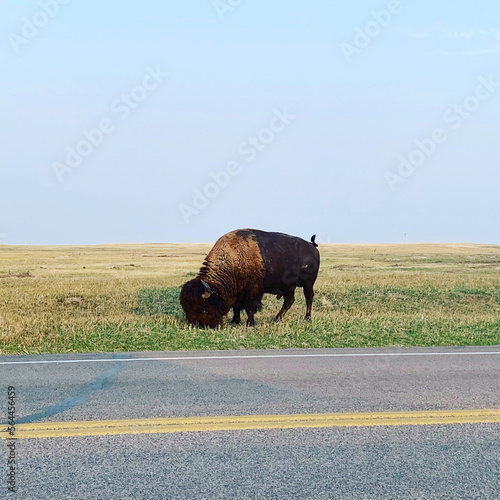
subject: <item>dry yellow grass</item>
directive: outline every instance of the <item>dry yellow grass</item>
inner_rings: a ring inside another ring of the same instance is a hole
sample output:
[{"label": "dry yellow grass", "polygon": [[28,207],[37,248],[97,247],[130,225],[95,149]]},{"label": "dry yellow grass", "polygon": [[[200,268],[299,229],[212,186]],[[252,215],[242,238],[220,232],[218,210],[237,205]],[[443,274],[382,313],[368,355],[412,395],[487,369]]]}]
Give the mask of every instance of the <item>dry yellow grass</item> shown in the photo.
[{"label": "dry yellow grass", "polygon": [[[266,296],[263,311],[256,316],[257,325],[254,329],[226,326],[217,330],[202,330],[186,326],[178,301],[178,288],[197,273],[212,244],[130,244],[126,245],[25,247],[0,245],[0,316],[0,353],[15,353],[132,350],[155,349],[313,347],[376,345],[484,344],[500,343],[500,247],[491,245],[428,244],[412,245],[320,245],[321,265],[311,323],[302,322],[305,306],[301,291],[296,294],[297,301],[280,325],[270,323],[280,306],[274,297]],[[12,277],[27,272],[33,277]]]}]

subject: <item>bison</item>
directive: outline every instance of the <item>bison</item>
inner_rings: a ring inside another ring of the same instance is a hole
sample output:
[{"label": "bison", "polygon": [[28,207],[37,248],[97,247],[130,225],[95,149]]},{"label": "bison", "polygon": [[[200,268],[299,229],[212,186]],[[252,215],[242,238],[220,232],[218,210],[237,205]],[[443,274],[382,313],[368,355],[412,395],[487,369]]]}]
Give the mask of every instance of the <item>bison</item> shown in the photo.
[{"label": "bison", "polygon": [[261,301],[264,293],[276,294],[278,299],[284,297],[283,306],[275,318],[279,321],[295,301],[295,289],[302,286],[307,306],[305,319],[310,320],[314,293],[313,286],[318,274],[320,259],[314,234],[310,243],[300,238],[281,233],[249,229],[241,229],[227,233],[220,238],[206,257],[197,277],[184,284],[180,294],[180,303],[186,315],[187,322],[193,325],[215,327],[222,324],[223,317],[232,309],[234,313],[231,324],[240,324],[240,313],[243,308],[247,315],[247,326],[254,326],[254,314],[263,307]]}]

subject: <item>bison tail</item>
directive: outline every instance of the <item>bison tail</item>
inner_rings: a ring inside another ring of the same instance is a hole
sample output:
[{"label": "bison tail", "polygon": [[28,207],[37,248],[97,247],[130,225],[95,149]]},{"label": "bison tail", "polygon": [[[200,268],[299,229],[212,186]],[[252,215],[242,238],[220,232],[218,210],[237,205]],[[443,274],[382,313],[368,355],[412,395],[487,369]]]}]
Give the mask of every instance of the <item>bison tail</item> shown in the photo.
[{"label": "bison tail", "polygon": [[311,242],[314,247],[318,247],[318,245],[315,241],[316,235],[315,233],[311,238]]}]

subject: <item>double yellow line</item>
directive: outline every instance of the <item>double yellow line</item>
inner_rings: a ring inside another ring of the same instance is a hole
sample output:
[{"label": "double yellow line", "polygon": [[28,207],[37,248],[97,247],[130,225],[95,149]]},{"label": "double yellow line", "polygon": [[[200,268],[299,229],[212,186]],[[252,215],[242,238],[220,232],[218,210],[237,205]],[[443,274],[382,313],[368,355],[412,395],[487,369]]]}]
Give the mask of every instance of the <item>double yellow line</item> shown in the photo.
[{"label": "double yellow line", "polygon": [[[14,438],[21,439],[130,434],[225,431],[234,430],[308,428],[345,427],[390,426],[455,424],[500,423],[500,409],[481,409],[479,410],[460,410],[438,411],[352,413],[301,414],[279,415],[253,415],[206,417],[139,419],[90,421],[50,422],[16,425]],[[10,439],[6,425],[0,425],[0,439]]]}]

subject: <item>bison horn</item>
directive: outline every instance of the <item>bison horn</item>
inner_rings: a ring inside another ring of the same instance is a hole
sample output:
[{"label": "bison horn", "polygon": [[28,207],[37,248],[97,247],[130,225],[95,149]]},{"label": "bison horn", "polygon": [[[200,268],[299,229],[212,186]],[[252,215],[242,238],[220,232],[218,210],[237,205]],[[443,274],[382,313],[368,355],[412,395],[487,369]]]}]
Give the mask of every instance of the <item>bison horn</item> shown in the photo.
[{"label": "bison horn", "polygon": [[212,293],[211,287],[204,281],[202,280],[200,280],[206,290],[204,294],[203,292],[202,298],[206,299],[206,298],[210,297],[210,296]]}]

